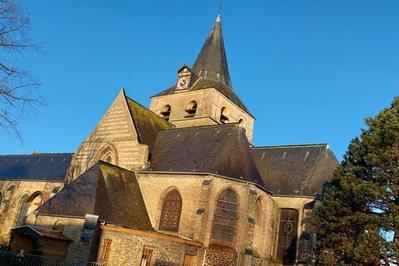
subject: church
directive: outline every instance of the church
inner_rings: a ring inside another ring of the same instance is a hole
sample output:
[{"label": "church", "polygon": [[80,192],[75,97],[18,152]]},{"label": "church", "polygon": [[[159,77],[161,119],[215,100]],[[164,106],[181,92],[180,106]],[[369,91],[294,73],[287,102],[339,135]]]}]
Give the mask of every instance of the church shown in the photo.
[{"label": "church", "polygon": [[36,153],[28,155],[0,155],[0,243],[16,253],[23,248],[24,253],[56,258],[63,261],[83,263],[96,262],[100,265],[193,265],[288,265],[304,263],[311,253],[312,237],[306,231],[306,222],[313,209],[324,184],[330,180],[338,163],[328,144],[313,144],[257,147],[251,144],[255,118],[235,92],[230,77],[223,37],[220,16],[218,16],[193,66],[182,65],[176,74],[176,83],[150,98],[149,109],[127,96],[122,89],[91,133],[81,144],[75,153]]}]

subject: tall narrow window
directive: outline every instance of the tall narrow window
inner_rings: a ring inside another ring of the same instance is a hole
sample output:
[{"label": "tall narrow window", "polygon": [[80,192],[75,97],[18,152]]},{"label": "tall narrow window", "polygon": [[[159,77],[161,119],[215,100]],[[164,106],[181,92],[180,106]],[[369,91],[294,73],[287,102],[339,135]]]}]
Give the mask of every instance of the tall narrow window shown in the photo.
[{"label": "tall narrow window", "polygon": [[161,114],[164,120],[165,119],[167,121],[169,121],[171,112],[171,106],[169,105],[167,105],[163,107],[161,113]]},{"label": "tall narrow window", "polygon": [[112,240],[110,239],[105,239],[104,242],[101,255],[101,262],[105,263],[108,262],[109,255],[111,248]]},{"label": "tall narrow window", "polygon": [[181,212],[182,206],[182,200],[179,192],[175,189],[169,191],[165,197],[164,200],[162,207],[161,215],[159,225],[159,230],[178,232]]},{"label": "tall narrow window", "polygon": [[150,266],[151,264],[152,257],[153,253],[153,249],[152,247],[144,246],[142,256],[141,262],[140,266]]},{"label": "tall narrow window", "polygon": [[223,124],[227,123],[229,119],[228,118],[226,112],[227,114],[226,108],[224,107],[222,107],[220,117],[220,122]]},{"label": "tall narrow window", "polygon": [[216,207],[213,220],[212,233],[212,238],[218,240],[226,241],[230,242],[234,240],[236,222],[237,218],[237,214],[238,200],[236,194],[231,189],[227,189],[219,195],[217,200]]},{"label": "tall narrow window", "polygon": [[297,237],[298,217],[298,211],[294,209],[280,209],[280,218],[279,231],[277,251],[277,259],[285,263],[295,262],[296,256]]},{"label": "tall narrow window", "polygon": [[24,195],[20,200],[18,209],[18,213],[16,217],[15,223],[15,227],[17,226],[21,226],[24,222],[26,214],[27,215],[29,207],[30,204],[27,201],[29,195]]},{"label": "tall narrow window", "polygon": [[185,117],[187,118],[191,117],[195,117],[197,109],[197,102],[195,101],[191,101],[190,103],[186,105],[185,111],[186,113]]}]

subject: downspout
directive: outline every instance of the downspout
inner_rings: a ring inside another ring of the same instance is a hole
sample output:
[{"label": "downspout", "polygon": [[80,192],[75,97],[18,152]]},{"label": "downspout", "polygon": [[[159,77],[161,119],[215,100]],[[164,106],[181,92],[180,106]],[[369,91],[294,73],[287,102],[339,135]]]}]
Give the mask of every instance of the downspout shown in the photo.
[{"label": "downspout", "polygon": [[202,266],[206,265],[205,264],[205,261],[206,257],[207,249],[205,249],[205,253],[204,251]]}]

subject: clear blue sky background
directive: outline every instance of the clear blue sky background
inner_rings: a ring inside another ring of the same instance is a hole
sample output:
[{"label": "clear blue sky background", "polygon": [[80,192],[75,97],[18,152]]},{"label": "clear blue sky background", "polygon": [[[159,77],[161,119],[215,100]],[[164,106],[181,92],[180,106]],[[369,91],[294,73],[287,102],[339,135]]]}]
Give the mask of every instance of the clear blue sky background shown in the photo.
[{"label": "clear blue sky background", "polygon": [[[317,143],[329,143],[338,158],[342,157],[351,139],[359,134],[365,117],[374,115],[381,109],[389,105],[394,96],[399,94],[399,0],[374,1],[368,0],[279,0],[233,1],[225,0],[222,15],[223,30],[233,84],[236,92],[256,117],[254,139],[254,145],[267,145]],[[176,79],[176,71],[181,65],[193,63],[216,17],[218,4],[216,0],[189,1],[185,0],[123,1],[87,0],[49,1],[26,0],[21,2],[32,12],[33,37],[43,45],[46,55],[27,54],[24,63],[43,85],[39,91],[49,104],[26,118],[20,127],[23,134],[24,143],[6,132],[0,132],[0,154],[30,153],[34,150],[40,152],[73,152],[94,128],[121,88],[125,88],[130,97],[147,106],[151,96],[173,84]]]}]

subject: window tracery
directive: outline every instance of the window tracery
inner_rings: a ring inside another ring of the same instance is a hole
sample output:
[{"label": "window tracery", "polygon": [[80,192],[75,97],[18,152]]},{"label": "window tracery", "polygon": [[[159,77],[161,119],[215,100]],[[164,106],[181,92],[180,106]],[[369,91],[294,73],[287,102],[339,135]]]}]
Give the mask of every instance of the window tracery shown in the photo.
[{"label": "window tracery", "polygon": [[218,240],[231,242],[234,239],[236,222],[237,218],[238,200],[235,192],[230,189],[227,189],[219,195],[216,204],[216,208],[214,214],[212,230],[212,238]]},{"label": "window tracery", "polygon": [[159,230],[175,232],[178,232],[181,212],[182,206],[182,200],[179,192],[175,188],[167,193],[164,199],[162,207],[160,220],[159,225]]},{"label": "window tracery", "polygon": [[280,209],[280,216],[279,233],[277,251],[277,259],[281,261],[288,262],[286,263],[295,261],[296,257],[297,236],[298,220],[298,211],[294,209]]}]

